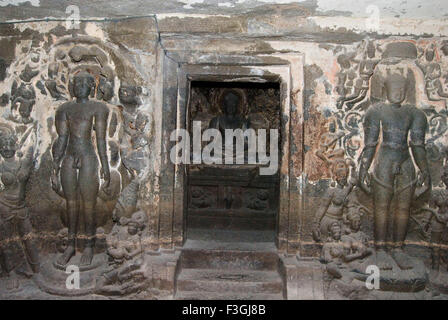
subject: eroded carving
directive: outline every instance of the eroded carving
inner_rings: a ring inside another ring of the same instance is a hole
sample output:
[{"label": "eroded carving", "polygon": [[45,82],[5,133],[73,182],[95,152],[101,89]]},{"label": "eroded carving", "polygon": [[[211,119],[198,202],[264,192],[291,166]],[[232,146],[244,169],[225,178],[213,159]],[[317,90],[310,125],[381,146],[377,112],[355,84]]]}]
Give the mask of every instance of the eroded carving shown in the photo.
[{"label": "eroded carving", "polygon": [[145,270],[143,269],[144,249],[142,246],[142,235],[147,227],[147,217],[144,211],[139,211],[132,214],[130,219],[122,217],[119,223],[114,226],[111,232],[107,237],[107,253],[109,257],[110,263],[109,269],[104,272],[97,281],[95,291],[100,294],[107,295],[126,295],[138,292],[144,289],[149,285],[145,276]]},{"label": "eroded carving", "polygon": [[325,241],[329,236],[329,228],[334,222],[339,224],[343,221],[343,216],[348,207],[348,198],[356,184],[355,180],[348,181],[349,177],[349,167],[345,161],[341,160],[335,167],[334,174],[336,183],[336,187],[333,188],[329,188],[320,207],[315,216],[313,227],[313,237],[315,241]]},{"label": "eroded carving", "polygon": [[[417,181],[414,166],[408,150],[410,147],[414,159],[422,175],[423,185],[421,189],[417,191],[417,198],[431,189],[431,180],[426,157],[425,140],[425,135],[427,128],[427,120],[425,114],[414,106],[410,105],[402,105],[405,98],[408,85],[406,78],[400,74],[391,74],[386,81],[388,103],[381,103],[371,106],[367,111],[364,122],[364,147],[359,170],[360,187],[368,193],[372,193],[374,204],[374,236],[377,262],[381,269],[385,270],[392,269],[389,255],[386,250],[392,248],[391,255],[401,269],[409,269],[413,267],[411,258],[404,253],[402,248],[407,232],[411,204],[413,199]],[[371,177],[371,187],[367,183],[367,173],[375,156],[378,161]],[[393,226],[392,238],[387,239],[388,221],[393,221]],[[375,152],[380,130],[383,138],[377,156]],[[391,210],[392,200],[396,201],[395,211]],[[411,137],[408,145],[408,135]]]},{"label": "eroded carving", "polygon": [[8,285],[8,289],[15,289],[19,287],[18,279],[11,275],[15,268],[10,250],[11,243],[19,242],[22,247],[27,262],[33,273],[38,273],[40,270],[40,263],[38,251],[33,236],[29,210],[26,206],[25,199],[26,185],[32,171],[34,147],[24,143],[29,135],[24,135],[19,142],[11,127],[5,125],[0,125],[0,154],[2,158],[0,165],[1,181],[4,187],[0,194],[0,234],[1,238],[0,249],[0,260],[3,271],[11,280]]}]

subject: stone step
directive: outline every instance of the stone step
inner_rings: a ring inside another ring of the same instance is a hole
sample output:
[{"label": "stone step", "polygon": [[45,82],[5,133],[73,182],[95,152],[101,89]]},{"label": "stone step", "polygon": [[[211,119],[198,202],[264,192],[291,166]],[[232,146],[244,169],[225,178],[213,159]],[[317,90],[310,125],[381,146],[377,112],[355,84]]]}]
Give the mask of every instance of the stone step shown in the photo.
[{"label": "stone step", "polygon": [[190,291],[188,292],[178,292],[175,297],[176,300],[228,300],[229,302],[233,300],[284,300],[283,295],[280,293],[275,294],[259,293],[232,292],[224,292],[220,293],[216,292],[202,292]]},{"label": "stone step", "polygon": [[177,290],[181,292],[191,291],[206,292],[253,293],[282,294],[283,284],[279,274],[275,271],[260,271],[238,270],[224,270],[202,269],[184,269],[180,274],[177,281]]},{"label": "stone step", "polygon": [[203,215],[188,215],[188,224],[189,228],[219,229],[224,230],[275,230],[276,224],[275,217],[270,216],[266,217],[253,218],[251,217],[239,217]]},{"label": "stone step", "polygon": [[270,251],[276,251],[275,242],[275,231],[245,230],[244,231],[238,230],[228,230],[206,229],[202,229],[188,228],[187,233],[187,243],[194,241],[203,241],[204,243],[203,248],[210,248],[210,242],[214,247],[216,244],[231,243],[242,243],[246,247],[249,245],[254,244],[265,243],[264,246],[269,248]]},{"label": "stone step", "polygon": [[276,252],[262,251],[248,251],[236,250],[235,245],[233,250],[227,250],[223,247],[221,250],[199,249],[183,249],[180,259],[180,265],[182,269],[197,269],[244,270],[263,270],[278,271],[279,258]]}]

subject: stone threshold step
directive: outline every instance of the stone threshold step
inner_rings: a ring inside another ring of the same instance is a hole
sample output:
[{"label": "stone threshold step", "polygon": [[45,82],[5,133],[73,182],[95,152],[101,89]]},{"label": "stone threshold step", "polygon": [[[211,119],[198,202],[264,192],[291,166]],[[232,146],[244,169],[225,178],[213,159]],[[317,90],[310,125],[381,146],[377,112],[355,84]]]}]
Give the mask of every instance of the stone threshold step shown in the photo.
[{"label": "stone threshold step", "polygon": [[283,286],[282,280],[277,272],[269,271],[228,270],[193,269],[184,269],[180,274],[177,283],[177,289],[182,292],[187,291],[212,292],[235,292],[258,293],[281,294]]},{"label": "stone threshold step", "polygon": [[258,219],[253,218],[233,217],[229,217],[197,216],[189,216],[187,220],[188,220],[188,227],[191,228],[214,229],[240,230],[242,231],[246,230],[257,231],[255,230],[264,231],[270,231],[274,232],[276,224],[274,218],[270,218],[268,219],[264,218]]},{"label": "stone threshold step", "polygon": [[215,217],[236,218],[240,218],[261,219],[274,219],[275,221],[276,215],[276,211],[268,210],[260,211],[248,209],[188,209],[188,218],[193,216],[198,217]]},{"label": "stone threshold step", "polygon": [[214,251],[227,251],[246,252],[250,253],[252,252],[256,252],[277,253],[277,249],[273,242],[235,242],[213,241],[209,241],[188,239],[185,244],[182,248],[182,251],[186,251],[199,250],[207,251],[211,253]]},{"label": "stone threshold step", "polygon": [[257,293],[281,294],[283,287],[282,280],[277,272],[273,271],[228,270],[193,269],[192,269],[183,269],[179,275],[177,282],[177,290],[182,291],[217,292],[234,292]]},{"label": "stone threshold step", "polygon": [[278,294],[256,293],[236,293],[238,292],[231,293],[227,292],[221,293],[212,292],[214,293],[206,292],[178,292],[175,297],[175,300],[226,300],[230,301],[237,300],[284,300],[283,295],[279,293]]},{"label": "stone threshold step", "polygon": [[180,259],[180,266],[184,269],[209,269],[242,270],[261,270],[278,271],[279,259],[277,253],[256,251],[232,251],[210,250],[183,250]]}]

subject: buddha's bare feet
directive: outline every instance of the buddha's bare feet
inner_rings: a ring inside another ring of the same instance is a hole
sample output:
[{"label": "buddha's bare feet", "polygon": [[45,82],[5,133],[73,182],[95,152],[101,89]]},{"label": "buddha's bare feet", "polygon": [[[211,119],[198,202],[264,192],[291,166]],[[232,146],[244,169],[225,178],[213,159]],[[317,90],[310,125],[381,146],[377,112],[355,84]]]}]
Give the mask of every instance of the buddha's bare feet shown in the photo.
[{"label": "buddha's bare feet", "polygon": [[411,269],[413,268],[413,264],[411,259],[408,255],[404,253],[402,249],[394,249],[391,254],[397,264],[400,268],[400,269],[405,270]]},{"label": "buddha's bare feet", "polygon": [[57,259],[57,263],[62,266],[65,266],[75,254],[75,248],[72,246],[68,246],[62,255]]},{"label": "buddha's bare feet", "polygon": [[392,260],[388,253],[384,250],[381,249],[376,251],[376,264],[380,270],[391,270],[392,268]]},{"label": "buddha's bare feet", "polygon": [[80,265],[83,266],[88,266],[91,264],[93,257],[93,248],[91,247],[86,247],[83,252],[82,256],[81,257]]}]

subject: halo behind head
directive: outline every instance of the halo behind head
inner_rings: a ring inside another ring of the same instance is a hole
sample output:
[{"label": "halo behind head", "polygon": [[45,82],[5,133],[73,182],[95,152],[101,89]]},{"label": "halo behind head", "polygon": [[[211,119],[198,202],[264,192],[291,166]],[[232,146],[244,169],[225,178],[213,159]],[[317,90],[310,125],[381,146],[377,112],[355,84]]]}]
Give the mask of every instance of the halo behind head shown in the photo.
[{"label": "halo behind head", "polygon": [[76,74],[75,74],[73,78],[74,80],[80,78],[86,78],[93,84],[95,83],[95,79],[93,75],[90,73],[84,70],[83,70]]}]

